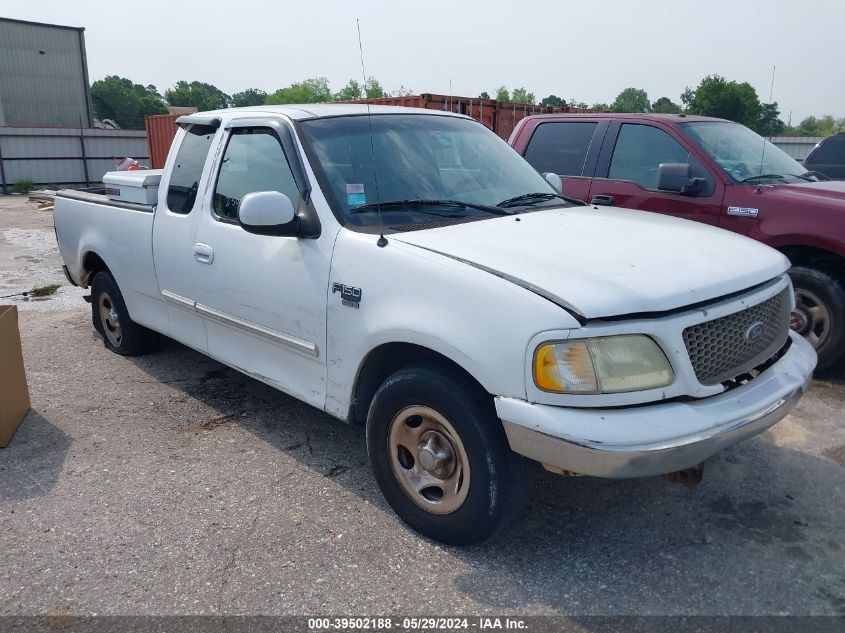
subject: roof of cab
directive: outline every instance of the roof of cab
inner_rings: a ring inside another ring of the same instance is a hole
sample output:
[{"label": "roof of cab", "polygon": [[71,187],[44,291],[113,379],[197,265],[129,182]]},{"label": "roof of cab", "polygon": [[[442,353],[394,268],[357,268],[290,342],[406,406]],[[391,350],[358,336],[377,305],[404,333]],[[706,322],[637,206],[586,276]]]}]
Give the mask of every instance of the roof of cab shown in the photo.
[{"label": "roof of cab", "polygon": [[211,118],[219,118],[223,122],[246,115],[253,116],[285,116],[295,120],[304,120],[318,118],[361,115],[404,114],[420,114],[450,116],[469,118],[463,115],[446,111],[398,106],[355,104],[333,103],[329,104],[300,104],[255,106],[207,111],[182,116],[178,120],[183,123],[204,122]]},{"label": "roof of cab", "polygon": [[591,118],[596,119],[613,119],[633,121],[666,121],[679,123],[686,122],[700,122],[704,121],[715,122],[713,121],[734,123],[726,119],[681,113],[677,114],[661,113],[623,113],[601,112],[586,112],[584,113],[557,113],[533,115],[524,118],[523,120],[532,120],[539,119],[543,120]]}]

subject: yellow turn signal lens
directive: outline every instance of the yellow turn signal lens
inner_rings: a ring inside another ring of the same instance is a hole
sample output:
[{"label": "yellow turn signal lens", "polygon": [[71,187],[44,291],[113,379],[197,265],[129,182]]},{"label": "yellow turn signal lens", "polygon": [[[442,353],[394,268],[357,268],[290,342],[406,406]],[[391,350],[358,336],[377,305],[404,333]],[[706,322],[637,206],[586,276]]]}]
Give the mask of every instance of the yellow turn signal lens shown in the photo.
[{"label": "yellow turn signal lens", "polygon": [[594,393],[598,391],[598,383],[590,352],[585,341],[565,341],[558,343],[542,345],[535,354],[535,382],[541,389],[558,392]]}]

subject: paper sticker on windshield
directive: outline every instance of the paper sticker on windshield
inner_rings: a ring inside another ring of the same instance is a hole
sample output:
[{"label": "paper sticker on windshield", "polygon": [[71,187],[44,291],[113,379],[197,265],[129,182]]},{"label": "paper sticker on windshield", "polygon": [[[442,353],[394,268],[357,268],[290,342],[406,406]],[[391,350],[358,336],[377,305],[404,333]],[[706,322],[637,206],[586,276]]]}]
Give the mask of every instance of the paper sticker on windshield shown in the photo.
[{"label": "paper sticker on windshield", "polygon": [[747,217],[757,217],[759,212],[758,208],[736,207],[728,207],[727,211],[728,215],[742,216]]},{"label": "paper sticker on windshield", "polygon": [[347,199],[348,207],[353,207],[362,205],[366,203],[366,197],[364,191],[364,184],[346,184]]}]

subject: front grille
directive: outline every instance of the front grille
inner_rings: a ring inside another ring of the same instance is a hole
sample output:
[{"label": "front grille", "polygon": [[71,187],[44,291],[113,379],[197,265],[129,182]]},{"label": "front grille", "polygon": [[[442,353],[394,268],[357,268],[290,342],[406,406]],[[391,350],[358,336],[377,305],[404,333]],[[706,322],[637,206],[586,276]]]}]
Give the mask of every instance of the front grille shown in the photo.
[{"label": "front grille", "polygon": [[[790,303],[789,288],[763,302],[736,313],[686,328],[683,332],[684,341],[697,378],[702,384],[709,385],[716,384],[733,378],[760,364],[777,352],[787,339],[790,319]],[[762,323],[762,332],[758,338],[749,341],[748,333],[757,323]]]}]

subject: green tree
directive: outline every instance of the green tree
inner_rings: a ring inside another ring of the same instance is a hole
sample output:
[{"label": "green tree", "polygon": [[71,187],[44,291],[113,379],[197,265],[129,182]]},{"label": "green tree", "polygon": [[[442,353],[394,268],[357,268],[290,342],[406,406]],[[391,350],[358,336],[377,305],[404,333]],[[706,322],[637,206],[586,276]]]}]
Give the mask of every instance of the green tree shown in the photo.
[{"label": "green tree", "polygon": [[98,119],[112,119],[122,128],[144,128],[144,116],[168,113],[166,105],[154,86],[145,87],[130,80],[112,74],[101,80],[95,81],[91,87],[91,97],[94,116]]},{"label": "green tree", "polygon": [[566,101],[561,98],[553,94],[548,96],[541,100],[540,104],[546,106],[556,108],[561,108],[566,106]]},{"label": "green tree", "polygon": [[652,103],[651,111],[657,113],[675,114],[683,112],[681,106],[675,103],[670,98],[663,96]]},{"label": "green tree", "polygon": [[579,101],[575,99],[571,99],[567,104],[571,107],[585,109],[589,108],[588,104],[587,103],[583,101]]},{"label": "green tree", "polygon": [[372,99],[384,97],[386,93],[380,83],[375,77],[369,76],[366,82],[366,98]]},{"label": "green tree", "polygon": [[511,98],[508,89],[504,86],[502,86],[497,89],[495,100],[503,102],[510,102]]},{"label": "green tree", "polygon": [[235,107],[255,106],[264,105],[267,95],[262,89],[250,88],[232,95],[232,102]]},{"label": "green tree", "polygon": [[777,102],[761,104],[761,110],[755,128],[758,133],[765,136],[769,136],[783,133],[786,129],[786,125],[779,117],[780,113]]},{"label": "green tree", "polygon": [[490,99],[490,94],[485,91],[483,91],[479,96],[480,99]]},{"label": "green tree", "polygon": [[408,88],[407,89],[404,85],[400,85],[400,87],[392,91],[389,96],[396,97],[405,97],[410,96],[414,94],[412,89]]},{"label": "green tree", "polygon": [[528,92],[526,88],[522,87],[518,88],[515,88],[511,96],[511,100],[513,103],[524,104],[534,104],[535,100],[535,96],[534,93]]},{"label": "green tree", "polygon": [[748,82],[739,83],[732,81],[727,81],[724,77],[717,75],[708,75],[700,83],[696,89],[687,88],[681,97],[688,113],[722,118],[741,123],[753,129],[757,129],[761,118],[762,107],[755,89]]},{"label": "green tree", "polygon": [[610,112],[610,106],[606,103],[595,103],[589,107],[593,110],[600,112]]},{"label": "green tree", "polygon": [[646,90],[629,87],[621,91],[610,106],[610,111],[618,113],[625,113],[623,112],[635,113],[648,112],[651,108]]},{"label": "green tree", "polygon": [[294,83],[285,88],[282,88],[267,96],[266,103],[272,105],[302,103],[318,103],[331,102],[333,97],[326,77],[320,77],[316,78],[310,78],[300,82]]},{"label": "green tree", "polygon": [[841,131],[845,130],[845,118],[836,119],[830,115],[825,115],[821,117],[810,116],[802,120],[797,127],[792,130],[794,133],[809,136],[828,136]]},{"label": "green tree", "polygon": [[200,111],[204,111],[231,107],[232,100],[230,96],[220,90],[215,86],[207,83],[195,81],[189,83],[185,81],[178,81],[174,87],[164,92],[168,103],[172,106],[195,107]]},{"label": "green tree", "polygon": [[339,91],[334,94],[334,99],[337,101],[347,101],[361,99],[363,95],[362,85],[354,79],[350,79],[348,83]]}]

